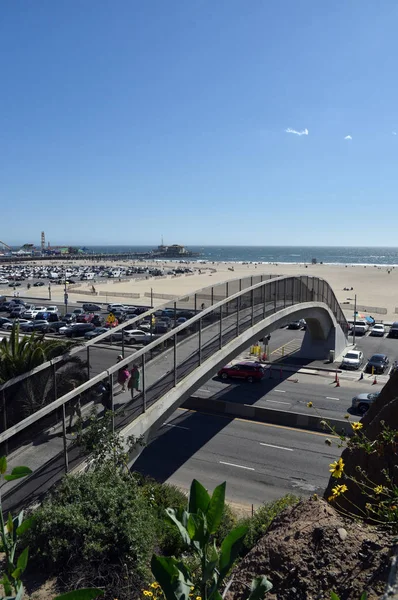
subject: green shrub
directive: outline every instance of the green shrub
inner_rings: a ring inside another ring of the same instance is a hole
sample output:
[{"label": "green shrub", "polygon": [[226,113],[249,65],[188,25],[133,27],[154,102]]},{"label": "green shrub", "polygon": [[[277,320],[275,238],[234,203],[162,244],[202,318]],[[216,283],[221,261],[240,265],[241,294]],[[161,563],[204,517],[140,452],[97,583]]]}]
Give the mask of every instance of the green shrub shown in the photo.
[{"label": "green shrub", "polygon": [[132,582],[127,578],[133,577],[135,590],[148,577],[150,558],[155,547],[157,528],[156,514],[140,488],[131,476],[108,468],[75,476],[66,476],[59,487],[35,514],[35,523],[29,535],[29,541],[31,552],[44,567],[59,573],[73,574],[71,581],[79,579],[80,584],[113,586],[113,594],[117,597],[123,596],[119,586],[130,587],[130,594]]},{"label": "green shrub", "polygon": [[237,524],[237,520],[235,515],[232,510],[229,504],[225,503],[221,522],[218,530],[215,536],[216,543],[220,546],[223,539],[235,528]]},{"label": "green shrub", "polygon": [[282,511],[298,502],[299,498],[290,494],[288,494],[272,502],[265,503],[256,510],[253,516],[241,520],[238,524],[248,526],[248,532],[245,537],[243,546],[240,555],[245,556],[265,534],[275,517],[279,515]]}]

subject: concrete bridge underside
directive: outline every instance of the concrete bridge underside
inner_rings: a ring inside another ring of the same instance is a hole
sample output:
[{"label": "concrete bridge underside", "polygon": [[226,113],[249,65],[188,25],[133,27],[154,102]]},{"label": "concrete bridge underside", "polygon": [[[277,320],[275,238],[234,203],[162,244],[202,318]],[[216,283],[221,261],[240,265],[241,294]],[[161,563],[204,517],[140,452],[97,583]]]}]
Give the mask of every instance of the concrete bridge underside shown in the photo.
[{"label": "concrete bridge underside", "polygon": [[304,358],[328,358],[331,349],[338,355],[344,351],[347,341],[343,332],[331,310],[324,303],[316,302],[309,302],[284,308],[275,313],[270,315],[224,345],[162,397],[153,404],[141,415],[121,432],[124,437],[143,435],[145,440],[149,441],[154,433],[164,422],[167,417],[172,413],[199,388],[219,371],[223,366],[261,338],[291,321],[302,318],[307,320],[307,328],[299,355]]}]

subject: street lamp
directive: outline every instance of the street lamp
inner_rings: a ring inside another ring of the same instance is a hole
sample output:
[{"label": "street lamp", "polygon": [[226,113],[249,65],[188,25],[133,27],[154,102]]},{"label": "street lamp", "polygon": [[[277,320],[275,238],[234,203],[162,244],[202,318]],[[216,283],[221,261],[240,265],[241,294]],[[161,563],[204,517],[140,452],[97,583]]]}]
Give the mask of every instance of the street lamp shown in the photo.
[{"label": "street lamp", "polygon": [[355,293],[354,300],[354,320],[353,339],[353,345],[355,345],[356,339],[356,325],[357,307],[357,296]]},{"label": "street lamp", "polygon": [[51,300],[52,299],[51,294],[51,282],[49,282],[48,288],[49,300]]},{"label": "street lamp", "polygon": [[66,271],[64,274],[64,297],[65,311],[65,315],[68,311],[68,296],[66,284]]}]

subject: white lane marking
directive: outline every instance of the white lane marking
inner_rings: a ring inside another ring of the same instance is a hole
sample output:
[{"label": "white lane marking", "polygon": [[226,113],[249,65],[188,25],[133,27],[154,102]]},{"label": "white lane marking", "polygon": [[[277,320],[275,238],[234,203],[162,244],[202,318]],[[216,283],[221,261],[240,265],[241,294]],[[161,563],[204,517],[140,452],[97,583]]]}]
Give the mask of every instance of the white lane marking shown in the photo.
[{"label": "white lane marking", "polygon": [[244,469],[253,471],[256,469],[249,467],[240,465],[232,463],[221,461],[218,462],[221,464],[227,465],[229,466],[233,466],[235,467]]},{"label": "white lane marking", "polygon": [[326,397],[326,399],[335,400],[339,400],[339,398],[335,397]]},{"label": "white lane marking", "polygon": [[190,428],[173,424],[169,423],[163,423],[163,426],[167,426],[171,427],[178,428],[185,430],[190,430]]},{"label": "white lane marking", "polygon": [[275,389],[272,391],[282,393],[286,393],[286,391],[284,390]]},{"label": "white lane marking", "polygon": [[267,402],[272,403],[276,403],[288,405],[292,404],[290,402],[286,402],[273,400],[269,400]]},{"label": "white lane marking", "polygon": [[293,451],[293,449],[291,448],[283,447],[275,445],[264,443],[260,443],[260,445],[274,448],[289,451]]}]

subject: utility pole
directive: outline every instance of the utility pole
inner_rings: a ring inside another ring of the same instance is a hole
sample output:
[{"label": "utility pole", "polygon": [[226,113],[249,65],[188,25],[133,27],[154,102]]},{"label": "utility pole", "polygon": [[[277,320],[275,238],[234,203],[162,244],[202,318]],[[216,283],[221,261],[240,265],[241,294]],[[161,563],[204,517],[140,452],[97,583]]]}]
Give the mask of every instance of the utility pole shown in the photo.
[{"label": "utility pole", "polygon": [[65,315],[68,311],[68,296],[66,284],[66,272],[64,272],[64,297],[65,311]]}]

